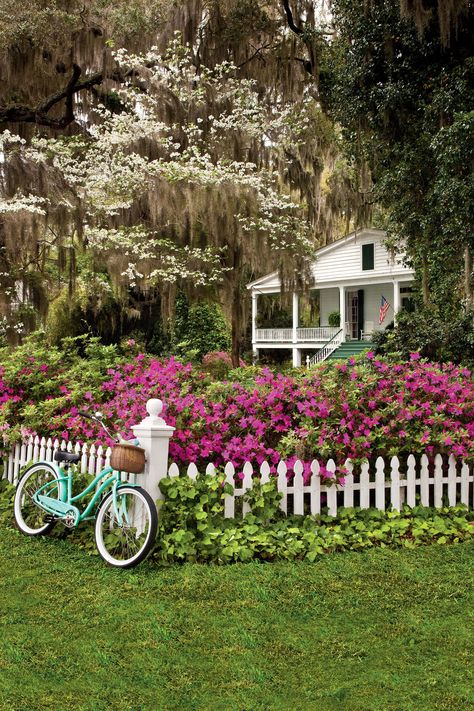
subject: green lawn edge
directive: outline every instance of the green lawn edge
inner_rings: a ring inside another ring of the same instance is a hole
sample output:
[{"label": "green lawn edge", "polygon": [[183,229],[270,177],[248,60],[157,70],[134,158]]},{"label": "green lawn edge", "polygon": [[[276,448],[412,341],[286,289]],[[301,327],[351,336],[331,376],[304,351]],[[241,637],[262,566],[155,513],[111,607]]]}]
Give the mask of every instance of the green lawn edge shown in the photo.
[{"label": "green lawn edge", "polygon": [[314,563],[297,562],[251,563],[223,566],[190,564],[161,567],[146,562],[134,571],[114,570],[65,541],[27,538],[12,530],[0,531],[0,708],[19,711],[119,709],[125,711],[234,711],[308,709],[360,711],[455,711],[474,707],[473,678],[473,543],[405,549],[380,549],[323,556]]}]

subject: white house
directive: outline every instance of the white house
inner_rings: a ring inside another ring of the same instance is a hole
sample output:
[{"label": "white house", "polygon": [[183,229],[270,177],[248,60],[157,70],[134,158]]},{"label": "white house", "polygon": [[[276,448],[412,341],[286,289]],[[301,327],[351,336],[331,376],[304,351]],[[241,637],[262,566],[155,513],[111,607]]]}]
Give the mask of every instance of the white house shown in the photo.
[{"label": "white house", "polygon": [[[252,342],[256,358],[263,349],[291,348],[294,366],[301,365],[301,351],[315,351],[310,363],[320,362],[341,352],[348,341],[368,341],[373,332],[384,329],[396,316],[410,295],[414,274],[413,270],[404,264],[403,254],[397,254],[395,259],[384,246],[385,231],[373,229],[362,229],[318,250],[311,268],[314,282],[311,288],[319,290],[320,314],[319,324],[311,328],[299,328],[298,295],[293,293],[293,320],[291,328],[257,328],[258,304],[258,294],[279,294],[281,289],[280,279],[277,272],[266,275],[248,285],[252,298]],[[332,312],[340,312],[340,327],[329,327],[328,315]],[[388,304],[384,318],[380,320],[380,309],[385,300]]]}]

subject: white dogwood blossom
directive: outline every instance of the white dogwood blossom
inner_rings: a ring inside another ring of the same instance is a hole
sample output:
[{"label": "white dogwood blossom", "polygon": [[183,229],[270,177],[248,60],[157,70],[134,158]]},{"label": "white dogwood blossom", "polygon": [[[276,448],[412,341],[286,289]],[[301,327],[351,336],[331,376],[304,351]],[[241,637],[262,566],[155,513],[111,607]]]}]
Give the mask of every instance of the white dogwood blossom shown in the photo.
[{"label": "white dogwood blossom", "polygon": [[39,215],[46,215],[46,207],[49,203],[49,200],[45,198],[31,194],[25,195],[21,193],[17,193],[15,196],[9,199],[0,198],[0,214],[5,214],[22,212],[26,212]]},{"label": "white dogwood blossom", "polygon": [[[218,226],[204,245],[200,236],[211,233],[210,222],[219,223],[218,218],[207,205],[217,205],[226,199],[233,208],[233,227],[226,227],[264,242],[270,251],[309,254],[312,246],[302,208],[283,188],[274,163],[251,160],[256,145],[261,152],[270,146],[274,151],[298,139],[298,128],[306,118],[296,116],[293,106],[268,107],[260,100],[254,81],[237,78],[236,67],[226,61],[211,69],[194,66],[191,51],[177,37],[163,56],[154,48],[144,55],[136,55],[121,49],[114,53],[118,67],[126,79],[116,91],[121,107],[119,112],[101,106],[95,109],[83,134],[53,139],[37,136],[28,147],[10,135],[7,139],[17,151],[23,150],[28,159],[56,172],[65,188],[54,195],[55,204],[72,210],[78,204],[86,224],[83,231],[86,244],[103,253],[115,252],[127,262],[120,273],[133,285],[146,280],[159,283],[188,279],[197,285],[218,283],[224,276],[226,253],[218,247]],[[47,199],[28,195],[0,201],[0,211],[22,209],[44,215]],[[236,156],[235,143],[238,136],[241,156]]]}]

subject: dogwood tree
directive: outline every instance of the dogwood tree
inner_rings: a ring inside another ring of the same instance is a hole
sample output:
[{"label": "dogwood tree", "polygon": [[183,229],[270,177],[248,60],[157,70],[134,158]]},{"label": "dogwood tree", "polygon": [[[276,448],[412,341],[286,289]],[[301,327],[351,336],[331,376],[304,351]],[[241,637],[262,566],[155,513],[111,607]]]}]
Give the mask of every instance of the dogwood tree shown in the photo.
[{"label": "dogwood tree", "polygon": [[235,66],[226,61],[211,68],[195,68],[190,48],[183,45],[178,35],[164,55],[154,49],[141,56],[121,50],[114,55],[118,71],[129,79],[117,88],[118,111],[99,106],[83,117],[82,134],[55,138],[37,137],[28,145],[10,134],[5,134],[3,144],[7,160],[35,164],[46,188],[40,196],[36,182],[34,192],[19,194],[0,203],[0,211],[14,213],[21,209],[41,217],[47,201],[49,214],[70,212],[70,231],[78,230],[83,244],[104,255],[120,283],[145,289],[155,284],[172,285],[187,279],[197,286],[224,285],[225,299],[232,316],[234,358],[238,358],[242,318],[242,289],[252,270],[263,261],[286,270],[291,281],[297,261],[304,262],[313,247],[303,205],[291,195],[280,177],[285,167],[285,149],[302,143],[310,125],[311,99],[303,99],[299,105],[262,101],[252,79],[237,79]]}]

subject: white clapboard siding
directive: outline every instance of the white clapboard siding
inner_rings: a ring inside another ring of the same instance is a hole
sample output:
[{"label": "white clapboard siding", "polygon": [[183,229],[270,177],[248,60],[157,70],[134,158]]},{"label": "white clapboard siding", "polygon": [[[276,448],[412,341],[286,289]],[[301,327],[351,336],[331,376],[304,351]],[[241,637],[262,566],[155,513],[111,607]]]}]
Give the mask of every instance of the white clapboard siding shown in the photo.
[{"label": "white clapboard siding", "polygon": [[[263,484],[276,477],[278,490],[282,493],[280,508],[285,514],[306,515],[317,515],[325,508],[331,516],[336,516],[339,509],[357,506],[364,509],[372,507],[384,511],[388,506],[399,511],[405,501],[408,506],[419,504],[440,508],[444,505],[454,506],[461,504],[474,507],[474,466],[438,454],[431,463],[426,455],[418,456],[410,455],[405,462],[393,456],[389,461],[379,456],[375,462],[366,462],[357,468],[349,459],[345,463],[346,474],[344,486],[326,484],[320,473],[322,464],[328,472],[336,472],[336,463],[331,459],[326,462],[311,461],[309,474],[305,478],[303,462],[297,460],[291,465],[281,460],[274,470],[267,461],[255,467],[249,462],[237,469],[231,462],[217,468],[212,462],[200,471],[194,462],[180,469],[174,462],[169,467],[168,476],[186,475],[194,481],[200,473],[220,477],[233,487],[233,493],[224,496],[224,515],[228,518],[244,515],[251,510],[245,495],[252,487],[255,477]],[[110,463],[111,449],[107,447],[52,440],[34,436],[15,446],[3,458],[3,477],[16,484],[22,468],[29,463],[41,460],[52,461],[57,450],[76,452],[80,457],[79,465],[82,473],[94,476]],[[124,480],[139,482],[139,475],[122,474]]]}]

